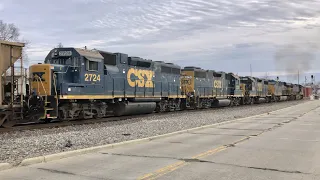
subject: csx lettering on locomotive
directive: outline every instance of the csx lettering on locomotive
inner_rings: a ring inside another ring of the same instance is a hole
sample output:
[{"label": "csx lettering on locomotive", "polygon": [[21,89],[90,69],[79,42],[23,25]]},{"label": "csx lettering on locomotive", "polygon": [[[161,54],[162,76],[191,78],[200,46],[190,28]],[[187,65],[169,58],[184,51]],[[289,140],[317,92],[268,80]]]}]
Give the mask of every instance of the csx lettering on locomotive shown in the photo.
[{"label": "csx lettering on locomotive", "polygon": [[222,85],[221,81],[217,80],[215,80],[214,83],[214,88],[221,88],[222,86]]},{"label": "csx lettering on locomotive", "polygon": [[[154,77],[154,72],[150,70],[137,69],[131,68],[130,68],[127,73],[127,78],[128,84],[132,87],[136,87],[134,86],[140,87],[153,88],[154,86],[152,79],[153,75]],[[132,78],[133,77],[135,78]]]},{"label": "csx lettering on locomotive", "polygon": [[191,76],[187,76],[185,75],[186,76],[181,76],[181,84],[186,85],[191,85],[191,81],[192,77]]},{"label": "csx lettering on locomotive", "polygon": [[262,91],[263,87],[262,88],[262,83],[258,83],[258,91]]}]

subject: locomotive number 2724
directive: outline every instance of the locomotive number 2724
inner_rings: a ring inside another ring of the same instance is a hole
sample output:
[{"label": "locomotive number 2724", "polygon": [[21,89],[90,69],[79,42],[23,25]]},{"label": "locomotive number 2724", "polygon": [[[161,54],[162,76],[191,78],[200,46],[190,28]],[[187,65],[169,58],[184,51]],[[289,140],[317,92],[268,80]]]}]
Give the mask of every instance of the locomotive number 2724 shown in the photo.
[{"label": "locomotive number 2724", "polygon": [[92,74],[85,74],[85,81],[94,81],[92,82],[100,81],[100,75]]}]

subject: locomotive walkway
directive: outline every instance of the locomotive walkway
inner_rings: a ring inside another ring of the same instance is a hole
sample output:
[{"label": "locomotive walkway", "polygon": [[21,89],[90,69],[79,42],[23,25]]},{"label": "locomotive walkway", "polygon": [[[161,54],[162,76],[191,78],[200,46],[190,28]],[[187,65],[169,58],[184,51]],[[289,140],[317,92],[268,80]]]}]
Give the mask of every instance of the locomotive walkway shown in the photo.
[{"label": "locomotive walkway", "polygon": [[183,133],[142,143],[122,146],[112,149],[77,156],[44,163],[0,171],[0,180],[22,179],[27,180],[47,179],[58,180],[66,179],[70,180],[131,179],[212,179],[226,180],[251,179],[258,180],[277,179],[281,180],[288,179],[292,180],[299,179],[320,179],[320,101],[310,101],[299,105],[263,115],[243,119],[222,125]]}]

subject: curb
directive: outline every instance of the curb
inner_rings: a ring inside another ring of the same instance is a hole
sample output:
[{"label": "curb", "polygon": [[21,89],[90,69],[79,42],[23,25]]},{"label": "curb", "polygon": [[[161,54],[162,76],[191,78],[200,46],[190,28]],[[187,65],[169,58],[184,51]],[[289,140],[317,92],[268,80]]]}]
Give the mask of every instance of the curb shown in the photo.
[{"label": "curb", "polygon": [[0,163],[0,171],[9,169],[13,167],[11,164],[7,163]]},{"label": "curb", "polygon": [[35,164],[44,162],[44,157],[42,156],[38,156],[40,157],[36,157],[25,159],[18,165],[20,166],[25,166]]},{"label": "curb", "polygon": [[231,120],[229,120],[209,125],[202,126],[194,128],[183,130],[165,134],[150,137],[146,138],[131,140],[117,143],[99,146],[70,151],[54,154],[36,157],[32,158],[24,159],[18,166],[14,166],[8,163],[0,163],[0,171],[10,169],[14,167],[26,166],[40,163],[53,161],[61,159],[66,158],[72,157],[84,154],[96,152],[103,150],[111,149],[122,146],[127,145],[137,144],[139,143],[146,142],[171,136],[203,129],[214,127],[239,121],[240,121],[257,117],[262,116],[292,108],[297,106],[308,102],[308,101],[300,104],[273,111],[248,117]]}]

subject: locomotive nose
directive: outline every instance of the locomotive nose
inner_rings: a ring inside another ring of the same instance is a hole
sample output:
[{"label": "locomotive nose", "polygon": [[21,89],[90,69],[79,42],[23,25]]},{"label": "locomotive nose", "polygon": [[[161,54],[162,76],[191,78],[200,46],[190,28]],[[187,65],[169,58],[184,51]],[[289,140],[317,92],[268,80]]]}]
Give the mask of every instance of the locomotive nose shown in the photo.
[{"label": "locomotive nose", "polygon": [[35,91],[37,95],[51,95],[51,79],[52,79],[50,71],[51,71],[51,65],[49,64],[37,64],[30,66],[29,70],[31,79],[31,89]]}]

